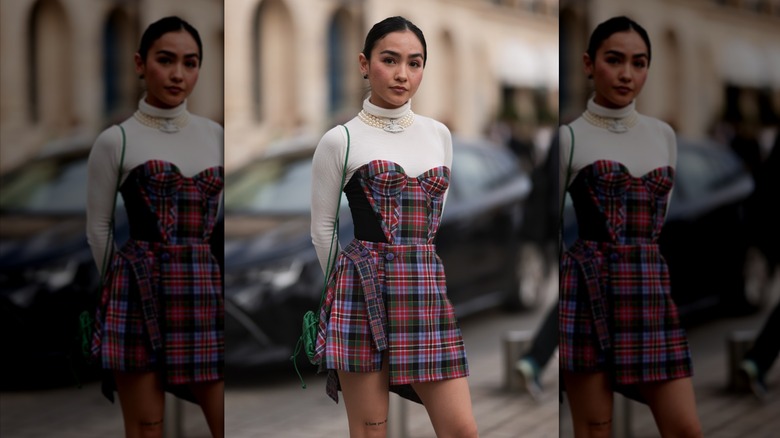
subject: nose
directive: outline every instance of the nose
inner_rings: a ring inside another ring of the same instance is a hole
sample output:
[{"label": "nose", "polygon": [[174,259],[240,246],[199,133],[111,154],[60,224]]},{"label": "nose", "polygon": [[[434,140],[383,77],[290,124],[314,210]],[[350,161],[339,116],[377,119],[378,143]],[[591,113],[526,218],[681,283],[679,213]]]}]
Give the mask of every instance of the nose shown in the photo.
[{"label": "nose", "polygon": [[405,64],[401,63],[400,63],[396,71],[395,79],[401,82],[405,82],[407,79],[407,68],[408,68]]},{"label": "nose", "polygon": [[632,79],[632,74],[631,67],[630,63],[625,63],[619,72],[619,80],[623,81],[624,82],[630,82]]},{"label": "nose", "polygon": [[171,78],[172,80],[177,82],[183,80],[183,72],[184,68],[182,64],[180,63],[175,63],[172,68],[171,71]]}]

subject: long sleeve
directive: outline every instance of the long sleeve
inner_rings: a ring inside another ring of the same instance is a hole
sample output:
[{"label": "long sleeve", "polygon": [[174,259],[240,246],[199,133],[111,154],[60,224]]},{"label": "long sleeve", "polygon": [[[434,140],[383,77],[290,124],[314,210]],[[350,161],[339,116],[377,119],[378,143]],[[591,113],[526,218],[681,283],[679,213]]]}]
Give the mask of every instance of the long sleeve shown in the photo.
[{"label": "long sleeve", "polygon": [[[321,267],[326,273],[332,236],[337,205],[342,189],[341,182],[347,143],[346,133],[343,127],[339,126],[328,131],[322,138],[315,150],[312,168],[311,212],[311,230],[312,242],[316,250]],[[334,244],[334,251],[330,257],[332,264],[339,250],[337,238]]]},{"label": "long sleeve", "polygon": [[114,199],[120,163],[122,142],[120,127],[111,127],[100,134],[96,140],[89,155],[88,164],[87,209],[86,215],[87,223],[87,238],[95,262],[99,271],[103,275],[104,259],[109,243],[108,255],[113,250],[114,244],[108,241],[109,226],[114,208]]},{"label": "long sleeve", "polygon": [[[150,160],[160,160],[173,163],[184,176],[192,176],[207,168],[223,164],[223,130],[220,125],[208,119],[185,112],[186,103],[172,109],[161,109],[152,107],[141,99],[138,110],[152,117],[174,118],[185,113],[188,121],[177,133],[169,133],[144,125],[135,117],[131,117],[121,123],[126,133],[122,175],[123,182],[131,170]],[[114,241],[107,242],[110,221],[114,207],[114,197],[122,152],[122,134],[119,126],[112,126],[101,133],[94,142],[88,161],[87,215],[87,239],[98,270],[102,270],[106,245],[110,243],[109,254],[114,246]]]},{"label": "long sleeve", "polygon": [[[415,115],[413,124],[401,133],[389,133],[366,124],[357,117],[352,119],[343,126],[337,126],[325,133],[315,150],[312,168],[311,207],[311,237],[323,272],[327,272],[328,256],[339,194],[344,187],[340,185],[347,146],[347,127],[349,131],[350,145],[345,180],[345,185],[357,169],[374,160],[387,160],[401,165],[408,176],[417,176],[428,170],[441,165],[451,168],[453,159],[451,134],[445,125],[427,117]],[[403,107],[390,110],[378,108],[365,100],[363,109],[379,117],[400,117],[412,104],[408,103]],[[330,256],[332,264],[339,249],[336,241],[334,242],[334,253]]]}]

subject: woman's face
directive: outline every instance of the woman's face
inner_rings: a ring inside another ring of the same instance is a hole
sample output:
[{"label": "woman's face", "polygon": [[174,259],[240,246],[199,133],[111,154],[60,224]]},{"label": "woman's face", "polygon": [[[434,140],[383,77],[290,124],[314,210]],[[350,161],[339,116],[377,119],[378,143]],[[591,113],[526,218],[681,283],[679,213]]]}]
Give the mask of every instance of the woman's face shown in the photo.
[{"label": "woman's face", "polygon": [[200,63],[198,45],[192,36],[184,30],[164,34],[151,45],[145,59],[141,58],[140,53],[135,55],[136,72],[143,75],[147,89],[146,102],[153,106],[161,108],[172,108],[181,104],[192,92],[198,80]]},{"label": "woman's face", "polygon": [[367,59],[363,53],[359,54],[360,67],[363,75],[367,74],[371,89],[370,102],[382,108],[392,109],[402,106],[414,96],[422,80],[424,67],[423,50],[422,44],[415,34],[408,30],[389,33],[377,41],[371,52],[371,60]]},{"label": "woman's face", "polygon": [[648,50],[644,41],[637,32],[631,30],[622,32],[616,32],[602,42],[596,53],[595,60],[590,59],[590,56],[586,53],[583,58],[586,73],[592,76],[595,89],[595,103],[610,108],[621,108],[630,104],[640,93],[646,80],[649,65]]}]

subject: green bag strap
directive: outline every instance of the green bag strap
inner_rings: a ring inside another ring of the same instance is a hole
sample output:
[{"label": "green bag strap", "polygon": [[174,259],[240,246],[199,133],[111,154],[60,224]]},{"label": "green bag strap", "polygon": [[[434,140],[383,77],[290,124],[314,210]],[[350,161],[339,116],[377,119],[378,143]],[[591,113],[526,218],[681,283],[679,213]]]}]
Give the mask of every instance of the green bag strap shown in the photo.
[{"label": "green bag strap", "polygon": [[[100,275],[98,291],[102,291],[104,284],[108,263],[110,249],[113,245],[112,239],[114,228],[116,203],[121,182],[122,172],[125,153],[126,139],[125,131],[121,125],[118,125],[121,131],[122,137],[122,143],[120,161],[118,169],[110,222],[107,232],[106,241]],[[80,314],[79,319],[81,338],[81,345],[83,357],[89,357],[90,353],[91,334],[91,330],[94,320],[92,316],[92,312],[85,311]]]},{"label": "green bag strap", "polygon": [[[339,217],[341,198],[346,177],[350,145],[350,134],[348,128],[342,124],[346,132],[347,136],[347,144],[339,189],[338,201],[336,207],[334,222],[329,250],[328,258],[322,290],[320,303],[317,309],[316,317],[319,318],[319,311],[323,305],[326,294],[329,278],[335,263],[335,259],[332,259],[333,253],[333,246],[339,225]],[[309,335],[309,330],[315,323],[315,321],[308,322],[305,314],[302,333],[298,341],[291,357],[295,371],[301,381],[302,389],[307,387],[297,366],[296,358],[300,352],[302,346],[306,341],[315,342]]]},{"label": "green bag strap", "polygon": [[566,174],[565,184],[563,188],[561,199],[561,206],[559,212],[559,255],[562,251],[563,247],[563,214],[565,203],[566,193],[570,180],[572,165],[575,141],[574,136],[573,130],[570,125],[566,125],[569,129],[571,136],[571,143],[570,152]]},{"label": "green bag strap", "polygon": [[[112,239],[114,228],[116,203],[121,182],[122,172],[125,153],[126,141],[125,131],[121,125],[117,125],[120,129],[122,137],[122,142],[120,160],[118,169],[110,222],[107,232],[106,241],[100,275],[98,292],[102,291],[104,285],[110,251],[109,250],[113,245],[113,239]],[[89,358],[92,333],[92,327],[94,323],[93,311],[84,310],[79,316],[79,334],[81,346],[81,353],[84,358]],[[71,371],[76,379],[78,388],[81,388],[81,383],[71,361],[70,360]]]},{"label": "green bag strap", "polygon": [[115,214],[116,204],[118,196],[118,192],[120,188],[125,151],[126,139],[126,135],[124,129],[121,125],[117,125],[120,129],[122,137],[122,143],[120,161],[118,168],[117,178],[112,206],[111,220],[110,219],[103,259],[100,278],[100,285],[102,289],[104,279],[106,274],[109,251],[113,234],[115,222]]},{"label": "green bag strap", "polygon": [[339,225],[339,220],[340,204],[346,177],[349,152],[350,148],[350,134],[348,128],[344,125],[342,125],[346,131],[347,139],[347,144],[340,186],[338,200],[336,207],[334,225],[331,238],[325,276],[322,291],[320,303],[318,309],[323,305],[326,293],[327,285],[329,278],[335,263],[335,257],[332,261],[331,259],[333,252],[333,246]]}]

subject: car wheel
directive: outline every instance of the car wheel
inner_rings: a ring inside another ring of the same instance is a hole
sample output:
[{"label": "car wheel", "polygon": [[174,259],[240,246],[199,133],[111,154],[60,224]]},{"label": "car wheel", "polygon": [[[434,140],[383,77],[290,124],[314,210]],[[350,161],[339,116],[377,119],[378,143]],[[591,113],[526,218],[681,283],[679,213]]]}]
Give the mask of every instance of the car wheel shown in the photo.
[{"label": "car wheel", "polygon": [[754,246],[750,246],[746,251],[745,260],[743,267],[744,293],[743,297],[745,305],[751,308],[756,309],[765,304],[767,297],[767,293],[771,278],[771,272],[769,261],[763,252],[758,248]]},{"label": "car wheel", "polygon": [[515,282],[507,301],[507,307],[513,310],[526,309],[532,309],[536,307],[541,303],[545,288],[548,271],[548,263],[543,248],[536,244],[531,243],[519,244],[515,263],[516,269],[514,278]]}]

